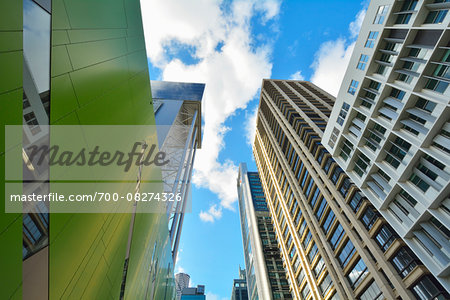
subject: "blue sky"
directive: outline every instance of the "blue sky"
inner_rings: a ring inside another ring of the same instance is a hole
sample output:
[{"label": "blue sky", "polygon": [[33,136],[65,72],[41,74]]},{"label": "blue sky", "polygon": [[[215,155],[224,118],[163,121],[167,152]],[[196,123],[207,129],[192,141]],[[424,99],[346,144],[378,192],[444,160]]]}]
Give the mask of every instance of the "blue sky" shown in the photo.
[{"label": "blue sky", "polygon": [[238,276],[238,265],[244,266],[241,234],[237,204],[236,179],[238,162],[246,162],[250,170],[257,170],[251,152],[251,142],[254,130],[255,113],[259,100],[259,89],[263,78],[310,80],[332,94],[336,95],[350,56],[368,1],[338,0],[324,0],[319,2],[311,0],[245,0],[223,1],[201,0],[141,0],[151,79],[207,83],[202,106],[204,128],[202,149],[197,152],[193,179],[192,200],[192,213],[186,214],[176,269],[190,274],[193,285],[206,284],[207,300],[230,299],[233,279]]}]

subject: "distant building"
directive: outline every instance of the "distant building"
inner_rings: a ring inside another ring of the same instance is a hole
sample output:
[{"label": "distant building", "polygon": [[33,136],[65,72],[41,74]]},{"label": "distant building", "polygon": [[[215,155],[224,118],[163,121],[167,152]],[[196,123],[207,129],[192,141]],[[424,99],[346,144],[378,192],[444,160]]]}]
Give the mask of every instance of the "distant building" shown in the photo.
[{"label": "distant building", "polygon": [[239,266],[239,279],[234,279],[233,282],[233,287],[232,291],[231,300],[246,300],[248,299],[248,295],[246,278],[246,274],[245,269],[242,270]]},{"label": "distant building", "polygon": [[188,274],[184,273],[177,273],[175,276],[175,282],[176,296],[176,300],[180,300],[183,289],[189,287],[190,276]]},{"label": "distant building", "polygon": [[181,296],[181,300],[206,300],[205,291],[205,286],[203,285],[197,285],[197,287],[188,287],[183,289],[182,292]]},{"label": "distant building", "polygon": [[248,294],[250,299],[292,299],[289,289],[289,285],[286,276],[271,218],[259,176],[257,172],[248,172],[246,163],[241,163],[239,169],[239,173],[237,185],[238,189],[239,207],[242,232]]}]

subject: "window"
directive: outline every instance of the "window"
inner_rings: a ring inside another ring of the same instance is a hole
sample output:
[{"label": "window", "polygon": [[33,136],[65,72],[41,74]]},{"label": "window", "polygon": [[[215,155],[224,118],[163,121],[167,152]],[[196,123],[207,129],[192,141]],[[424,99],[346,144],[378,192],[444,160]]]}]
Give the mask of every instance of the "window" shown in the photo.
[{"label": "window", "polygon": [[399,137],[396,137],[387,153],[385,158],[386,162],[396,169],[397,169],[401,162],[408,152],[411,146],[412,145]]},{"label": "window", "polygon": [[433,113],[432,112],[436,106],[436,103],[433,102],[419,97],[416,102],[415,107],[423,110],[429,113]]},{"label": "window", "polygon": [[392,260],[392,263],[394,267],[397,271],[401,278],[405,278],[416,266],[420,263],[416,256],[408,249],[404,247],[402,247],[394,256]]},{"label": "window", "polygon": [[364,70],[365,70],[365,68],[369,58],[369,56],[367,55],[362,54],[360,57],[359,61],[357,65],[357,69]]},{"label": "window", "polygon": [[370,31],[367,39],[365,45],[366,48],[373,48],[375,44],[376,39],[379,33],[380,32],[374,31]]},{"label": "window", "polygon": [[448,10],[438,10],[434,11],[430,11],[425,20],[424,24],[441,24],[444,20],[447,14]]},{"label": "window", "polygon": [[424,300],[441,300],[448,299],[449,295],[439,283],[430,275],[422,277],[413,287],[412,290],[415,295],[417,299]]},{"label": "window", "polygon": [[335,215],[333,211],[331,209],[328,214],[322,227],[326,235],[327,234],[328,234],[329,229],[333,223],[335,219]]},{"label": "window", "polygon": [[350,106],[348,103],[344,102],[343,102],[340,113],[336,122],[342,126],[345,119],[349,110]]},{"label": "window", "polygon": [[304,288],[303,288],[301,292],[302,296],[302,299],[306,299],[309,296],[310,292],[310,288],[308,283],[307,283]]},{"label": "window", "polygon": [[352,79],[347,92],[350,94],[354,95],[356,92],[357,88],[359,84],[359,82],[354,80],[353,81]]},{"label": "window", "polygon": [[319,286],[323,296],[327,295],[326,294],[332,286],[332,282],[331,278],[329,274],[327,274],[320,284]]},{"label": "window", "polygon": [[361,295],[359,298],[361,300],[379,300],[384,299],[383,295],[380,289],[374,280],[369,286]]},{"label": "window", "polygon": [[351,153],[353,150],[353,144],[346,139],[344,137],[344,139],[341,150],[340,156],[341,156],[346,162],[349,157]]},{"label": "window", "polygon": [[378,213],[373,207],[369,206],[365,211],[361,218],[361,220],[367,230],[370,230],[373,226],[373,225],[378,218]]},{"label": "window", "polygon": [[374,20],[373,24],[383,24],[384,21],[388,11],[389,7],[389,5],[382,5],[378,7],[377,13]]},{"label": "window", "polygon": [[358,211],[363,201],[363,198],[359,192],[356,192],[351,199],[349,203],[350,206],[355,213]]},{"label": "window", "polygon": [[340,225],[342,224],[338,224],[330,240],[330,244],[333,250],[335,250],[337,246],[342,239],[344,235],[344,231],[342,226]]},{"label": "window", "polygon": [[351,186],[351,182],[349,178],[347,176],[343,181],[341,187],[340,186],[339,191],[344,198],[346,197]]},{"label": "window", "polygon": [[352,288],[354,288],[359,285],[364,278],[368,275],[368,272],[367,267],[361,257],[347,276],[347,278],[349,281]]},{"label": "window", "polygon": [[369,165],[370,161],[368,157],[361,153],[360,152],[355,162],[354,170],[361,178],[365,172],[366,174],[366,170]]},{"label": "window", "polygon": [[346,244],[342,249],[338,256],[338,259],[343,269],[344,268],[345,268],[355,252],[355,249],[352,242],[349,239]]},{"label": "window", "polygon": [[394,88],[392,88],[390,95],[390,96],[399,100],[402,101],[405,95],[405,92],[401,90]]},{"label": "window", "polygon": [[393,230],[390,226],[386,225],[383,225],[380,230],[376,236],[376,241],[381,248],[382,250],[386,251],[396,238],[397,237]]},{"label": "window", "polygon": [[322,271],[325,265],[322,257],[321,257],[316,264],[316,266],[314,268],[314,273],[316,277],[317,278],[320,274]]}]

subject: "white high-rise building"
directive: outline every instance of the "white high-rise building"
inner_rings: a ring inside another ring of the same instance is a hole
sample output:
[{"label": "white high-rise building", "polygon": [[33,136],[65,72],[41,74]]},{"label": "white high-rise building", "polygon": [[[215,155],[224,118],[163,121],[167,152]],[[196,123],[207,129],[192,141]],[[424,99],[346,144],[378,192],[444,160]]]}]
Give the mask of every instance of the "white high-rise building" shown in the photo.
[{"label": "white high-rise building", "polygon": [[189,286],[190,279],[190,275],[189,275],[185,273],[178,273],[176,274],[175,275],[175,284],[176,296],[176,300],[180,300],[181,298],[182,292],[184,288],[188,288]]},{"label": "white high-rise building", "polygon": [[327,126],[323,138],[323,143],[332,156],[430,271],[449,292],[450,289],[450,109],[450,59],[449,0],[409,0],[403,1],[373,0],[370,4]]}]

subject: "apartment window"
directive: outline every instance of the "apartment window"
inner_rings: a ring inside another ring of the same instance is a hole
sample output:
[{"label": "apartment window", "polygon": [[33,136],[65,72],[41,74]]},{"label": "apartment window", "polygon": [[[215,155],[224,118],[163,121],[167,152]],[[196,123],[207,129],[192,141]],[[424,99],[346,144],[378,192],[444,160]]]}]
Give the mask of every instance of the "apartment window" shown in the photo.
[{"label": "apartment window", "polygon": [[392,259],[392,263],[394,267],[397,271],[401,278],[405,278],[420,262],[418,259],[408,248],[402,247],[394,256]]},{"label": "apartment window", "polygon": [[360,57],[360,58],[357,64],[357,69],[364,70],[365,70],[365,68],[367,64],[369,57],[370,56],[362,54]]},{"label": "apartment window", "polygon": [[365,45],[366,48],[373,48],[375,44],[376,39],[379,33],[378,31],[370,31],[367,39]]},{"label": "apartment window", "polygon": [[335,219],[335,215],[333,211],[334,210],[330,210],[327,216],[323,225],[322,226],[323,229],[325,234],[327,235],[329,230],[329,229],[333,223]]},{"label": "apartment window", "polygon": [[423,110],[429,113],[433,113],[432,112],[436,106],[436,103],[433,102],[419,97],[416,102],[415,107]]},{"label": "apartment window", "polygon": [[302,299],[307,299],[308,295],[309,297],[310,292],[310,288],[308,283],[307,283],[304,288],[303,288],[301,292],[302,296]]},{"label": "apartment window", "polygon": [[367,230],[370,230],[373,226],[376,221],[379,217],[378,213],[373,207],[369,206],[365,211],[361,218],[361,220]]},{"label": "apartment window", "polygon": [[341,150],[340,156],[346,161],[347,161],[350,156],[350,155],[353,150],[353,144],[348,141],[348,140],[344,138],[344,139]]},{"label": "apartment window", "polygon": [[397,17],[395,24],[408,24],[409,21],[412,15],[412,10],[413,12],[417,4],[418,0],[405,0],[403,4],[400,11],[398,12]]},{"label": "apartment window", "polygon": [[379,300],[384,299],[382,292],[379,287],[374,280],[369,286],[361,295],[359,298],[359,300]]},{"label": "apartment window", "polygon": [[389,151],[387,152],[385,160],[389,164],[396,169],[397,169],[401,162],[408,152],[411,146],[412,145],[399,137],[396,137],[394,141],[393,141]]},{"label": "apartment window", "polygon": [[347,242],[340,252],[338,256],[338,259],[340,263],[342,268],[345,268],[355,252],[356,252],[355,248],[352,242],[351,242],[349,238]]},{"label": "apartment window", "polygon": [[359,192],[355,192],[355,193],[352,197],[349,203],[350,206],[355,213],[358,212],[359,209],[363,201],[363,198]]},{"label": "apartment window", "polygon": [[376,241],[383,251],[386,251],[389,247],[394,241],[397,237],[395,233],[391,227],[387,225],[383,225],[379,231],[376,236]]},{"label": "apartment window", "polygon": [[311,264],[316,256],[318,252],[318,248],[316,243],[314,241],[313,244],[308,254],[309,262]]},{"label": "apartment window", "polygon": [[445,239],[449,240],[450,238],[450,230],[434,217],[431,217],[430,222],[440,233]]},{"label": "apartment window", "polygon": [[343,181],[341,187],[340,186],[339,191],[344,198],[346,197],[348,193],[351,186],[351,182],[349,178],[347,176]]},{"label": "apartment window", "polygon": [[315,191],[315,192],[311,200],[310,204],[311,208],[315,209],[314,208],[316,203],[319,198],[320,194],[320,190],[317,188]]},{"label": "apartment window", "polygon": [[322,257],[321,257],[316,264],[316,265],[313,270],[316,278],[319,276],[323,269],[325,265]]},{"label": "apartment window", "polygon": [[382,5],[378,7],[377,13],[373,22],[373,24],[383,24],[384,21],[388,11],[389,7],[389,5]]},{"label": "apartment window", "polygon": [[370,159],[368,157],[361,153],[360,152],[355,162],[354,170],[361,178],[365,172],[366,174],[367,167],[368,167],[370,163]]},{"label": "apartment window", "polygon": [[396,88],[392,88],[390,95],[390,96],[399,100],[402,101],[406,93],[403,91]]},{"label": "apartment window", "polygon": [[[336,127],[334,127],[329,140],[328,145],[332,148],[333,148],[337,140],[337,138],[340,132]],[[340,120],[341,117],[339,115],[338,118],[337,122],[339,123],[339,122],[343,123],[344,119]],[[321,162],[320,160],[319,162]],[[348,109],[347,110],[348,112]],[[346,116],[346,113],[345,114]]]},{"label": "apartment window", "polygon": [[297,278],[297,281],[300,286],[303,281],[305,277],[305,273],[303,269],[302,268]]},{"label": "apartment window", "polygon": [[337,123],[341,125],[342,126],[345,119],[349,110],[350,106],[348,103],[344,102],[343,102],[340,113],[339,114],[337,121]]},{"label": "apartment window", "polygon": [[384,65],[379,64],[375,72],[377,74],[384,75],[382,76],[386,75],[387,69],[388,68]]},{"label": "apartment window", "polygon": [[332,280],[329,274],[327,274],[322,281],[319,286],[323,296],[325,296],[328,291],[329,291],[332,286]]},{"label": "apartment window", "polygon": [[342,239],[344,235],[344,231],[342,226],[340,225],[342,224],[338,224],[330,240],[330,244],[332,249],[335,250],[337,246]]},{"label": "apartment window", "polygon": [[442,63],[437,64],[432,75],[435,78],[430,78],[425,85],[424,89],[429,89],[437,92],[441,94],[445,92],[449,84],[446,80],[450,79],[450,69],[448,63],[450,63],[450,50],[447,50],[444,54],[441,60]]},{"label": "apartment window", "polygon": [[426,18],[424,22],[424,24],[441,24],[444,20],[447,14],[448,10],[437,10],[435,11],[430,11]]},{"label": "apartment window", "polygon": [[327,201],[322,197],[319,202],[317,211],[316,212],[316,216],[317,220],[320,220],[324,212],[328,205]]},{"label": "apartment window", "polygon": [[449,299],[449,295],[441,285],[430,275],[422,277],[413,287],[412,291],[416,298],[422,300],[442,300]]},{"label": "apartment window", "polygon": [[355,80],[351,80],[351,83],[350,84],[347,92],[352,95],[354,95],[356,92],[357,88],[359,84],[359,82]]},{"label": "apartment window", "polygon": [[303,247],[306,249],[308,245],[312,238],[312,235],[310,231],[309,230],[303,242]]},{"label": "apartment window", "polygon": [[347,276],[347,278],[349,281],[352,288],[354,288],[358,286],[361,282],[368,274],[369,273],[367,269],[367,267],[361,257]]}]

